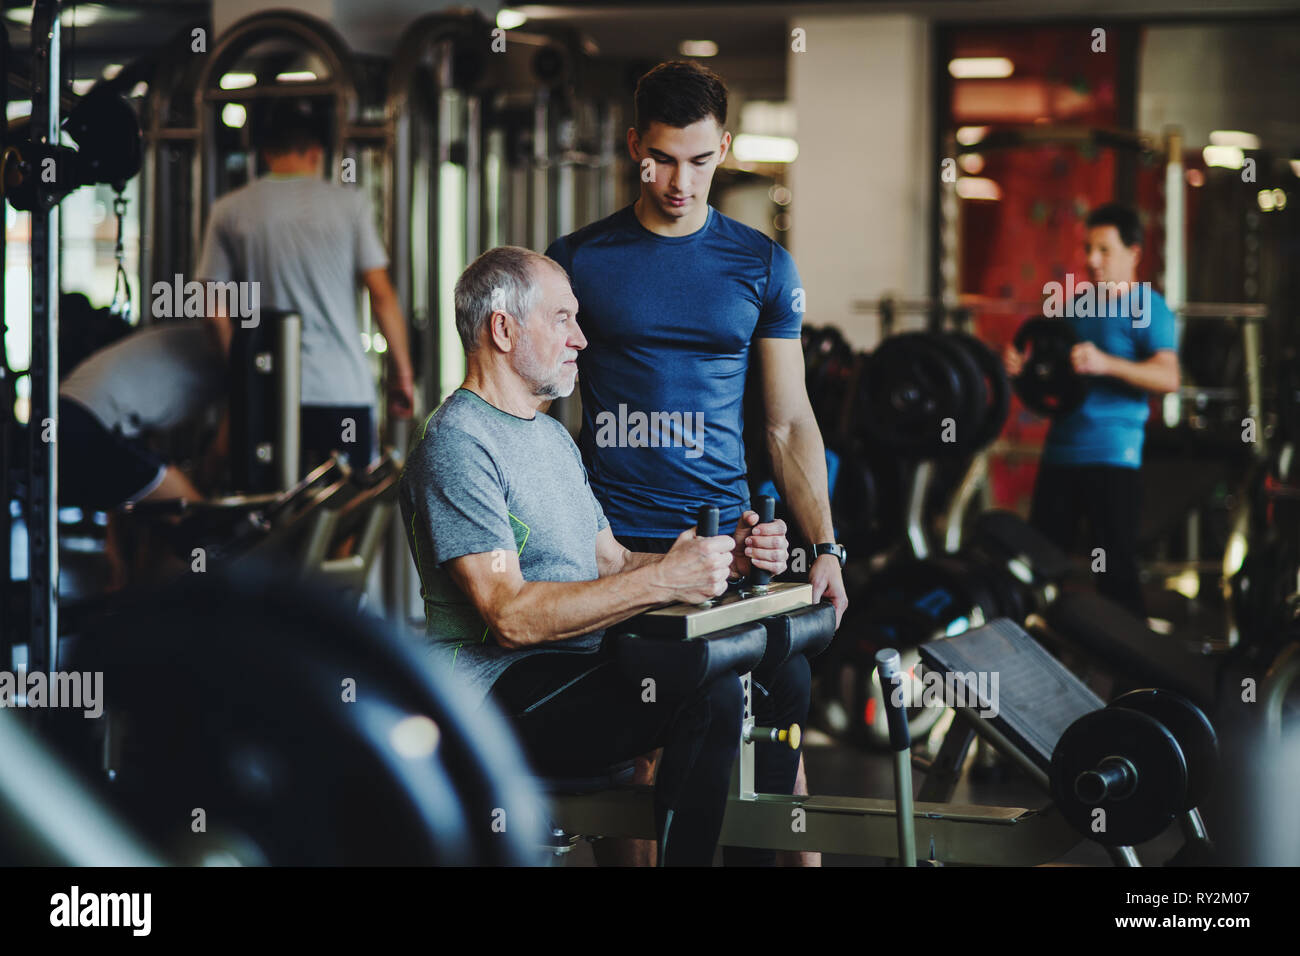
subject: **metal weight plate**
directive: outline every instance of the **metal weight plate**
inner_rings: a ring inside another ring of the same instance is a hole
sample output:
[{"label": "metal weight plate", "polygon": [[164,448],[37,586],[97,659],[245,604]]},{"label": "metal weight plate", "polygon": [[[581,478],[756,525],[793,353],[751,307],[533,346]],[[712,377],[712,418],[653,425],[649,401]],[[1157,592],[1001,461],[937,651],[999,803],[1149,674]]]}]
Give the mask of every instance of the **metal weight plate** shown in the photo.
[{"label": "metal weight plate", "polygon": [[975,437],[974,448],[983,448],[996,439],[1000,434],[1008,416],[1011,387],[1000,357],[975,336],[961,332],[951,332],[948,337],[965,348],[983,374],[987,402],[981,426]]},{"label": "metal weight plate", "polygon": [[123,184],[140,172],[143,157],[142,138],[138,115],[126,97],[102,87],[90,91],[71,108],[63,127],[79,148],[73,164],[77,179],[83,182]]},{"label": "metal weight plate", "polygon": [[933,347],[947,356],[957,370],[962,382],[962,396],[958,415],[954,417],[955,442],[940,442],[936,447],[941,453],[951,456],[960,456],[972,453],[979,448],[978,439],[985,427],[985,417],[988,410],[988,397],[984,374],[968,350],[950,337],[942,334],[931,335]]},{"label": "metal weight plate", "polygon": [[1065,320],[1035,317],[1026,321],[1015,334],[1014,345],[1021,352],[1030,351],[1024,367],[1013,383],[1013,389],[1027,407],[1048,417],[1059,417],[1073,412],[1083,403],[1088,391],[1088,385],[1084,377],[1074,371],[1070,358],[1070,350],[1080,341],[1073,327]]},{"label": "metal weight plate", "polygon": [[[276,865],[517,864],[530,862],[540,837],[542,800],[508,724],[491,706],[478,710],[446,673],[427,666],[415,651],[377,620],[356,613],[334,595],[268,568],[192,575],[161,593],[136,596],[88,626],[71,659],[75,669],[104,673],[105,704],[117,742],[116,778],[104,794],[149,839],[181,862],[194,863],[215,853],[247,863]],[[92,776],[101,763],[86,749],[87,723],[76,710],[50,727],[51,738]],[[195,806],[206,811],[207,837],[196,837],[190,827]],[[503,809],[515,834],[492,830],[493,808]]]},{"label": "metal weight plate", "polygon": [[[1049,773],[1052,798],[1067,822],[1081,834],[1105,846],[1134,846],[1159,836],[1173,821],[1185,802],[1187,787],[1187,766],[1175,735],[1158,720],[1142,712],[1126,708],[1107,708],[1084,715],[1066,729],[1054,750]],[[1132,766],[1136,777],[1132,792],[1118,798],[1104,797],[1095,805],[1082,799],[1076,791],[1076,783],[1083,774],[1097,769],[1105,759],[1122,756]],[[1094,831],[1093,813],[1098,806],[1105,811],[1104,830]]]},{"label": "metal weight plate", "polygon": [[[847,710],[849,739],[858,745],[879,749],[888,748],[889,737],[883,692],[875,666],[874,653],[886,645],[900,650],[904,672],[910,672],[920,666],[920,657],[914,647],[936,635],[935,623],[922,612],[898,605],[874,609],[861,629],[856,629],[854,640],[845,646],[848,652],[839,664],[834,675],[835,687]],[[910,736],[914,743],[924,739],[942,714],[943,707],[927,706],[917,700],[907,711]],[[914,685],[919,694],[920,685]]]},{"label": "metal weight plate", "polygon": [[931,457],[942,446],[941,435],[943,419],[963,416],[963,385],[959,371],[944,353],[935,348],[928,333],[914,332],[894,336],[881,343],[873,353],[860,390],[859,420],[865,437],[877,446],[901,456],[921,459]]},{"label": "metal weight plate", "polygon": [[1141,689],[1124,694],[1110,703],[1107,708],[1125,708],[1142,712],[1158,720],[1175,736],[1183,753],[1187,768],[1187,786],[1185,799],[1180,809],[1187,810],[1197,807],[1208,793],[1218,767],[1219,753],[1217,735],[1208,718],[1200,708],[1182,696],[1166,690],[1156,689]]},{"label": "metal weight plate", "polygon": [[801,335],[805,370],[805,385],[815,414],[825,435],[838,431],[838,418],[844,403],[844,394],[852,374],[854,352],[837,328],[827,326],[823,328],[806,327]]}]

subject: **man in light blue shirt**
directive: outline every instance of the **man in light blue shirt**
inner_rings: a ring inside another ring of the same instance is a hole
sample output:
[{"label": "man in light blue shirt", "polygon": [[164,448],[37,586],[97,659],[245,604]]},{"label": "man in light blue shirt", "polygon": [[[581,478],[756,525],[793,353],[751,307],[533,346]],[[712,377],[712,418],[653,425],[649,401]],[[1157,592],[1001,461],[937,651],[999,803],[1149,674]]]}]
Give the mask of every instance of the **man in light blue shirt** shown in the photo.
[{"label": "man in light blue shirt", "polygon": [[[1137,534],[1140,523],[1142,449],[1150,395],[1177,391],[1180,385],[1175,318],[1160,294],[1137,282],[1137,266],[1142,250],[1142,229],[1136,211],[1119,204],[1106,204],[1093,211],[1086,222],[1085,252],[1089,280],[1098,291],[1107,283],[1121,284],[1126,293],[1118,302],[1105,302],[1101,293],[1095,296],[1097,308],[1069,308],[1063,321],[1071,322],[1080,340],[1070,355],[1076,372],[1091,379],[1087,398],[1077,410],[1053,420],[1045,443],[1031,509],[1031,523],[1061,547],[1073,548],[1080,517],[1088,523],[1087,553],[1103,549],[1106,570],[1098,575],[1098,590],[1145,619],[1145,606],[1138,575]],[[1009,375],[1019,375],[1025,356],[1009,345],[1003,358]]]}]

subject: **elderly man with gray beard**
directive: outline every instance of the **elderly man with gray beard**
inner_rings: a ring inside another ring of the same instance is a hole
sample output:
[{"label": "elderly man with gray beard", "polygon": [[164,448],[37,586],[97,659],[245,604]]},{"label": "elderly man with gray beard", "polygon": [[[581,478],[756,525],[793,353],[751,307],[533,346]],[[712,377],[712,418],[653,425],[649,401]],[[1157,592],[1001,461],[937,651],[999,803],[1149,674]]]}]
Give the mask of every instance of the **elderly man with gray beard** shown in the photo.
[{"label": "elderly man with gray beard", "polygon": [[467,378],[416,431],[400,487],[401,509],[424,597],[431,654],[484,698],[490,695],[511,719],[536,770],[549,775],[595,774],[662,745],[664,754],[655,789],[655,815],[661,865],[710,865],[717,844],[742,717],[741,683],[733,672],[689,692],[664,688],[648,702],[641,682],[621,674],[601,645],[605,629],[652,607],[677,601],[699,603],[722,593],[742,542],[748,540],[754,565],[775,573],[785,570],[788,548],[782,523],[777,534],[749,535],[758,515],[747,511],[734,534],[702,538],[685,529],[665,554],[633,553],[619,544],[589,486],[578,449],[563,426],[542,411],[552,399],[572,393],[577,375],[576,355],[588,344],[577,322],[578,306],[564,270],[546,257],[525,249],[503,246],[481,255],[462,275],[455,290],[456,322],[467,356]]}]

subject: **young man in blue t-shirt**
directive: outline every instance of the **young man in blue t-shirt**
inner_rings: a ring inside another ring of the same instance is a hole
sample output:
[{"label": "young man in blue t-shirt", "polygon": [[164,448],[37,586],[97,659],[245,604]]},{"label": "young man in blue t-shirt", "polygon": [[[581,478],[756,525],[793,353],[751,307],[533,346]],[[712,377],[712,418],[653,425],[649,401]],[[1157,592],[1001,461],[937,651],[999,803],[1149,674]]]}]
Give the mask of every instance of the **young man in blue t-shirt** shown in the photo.
[{"label": "young man in blue t-shirt", "polygon": [[[1078,410],[1054,420],[1045,443],[1031,509],[1031,523],[1064,549],[1073,548],[1079,519],[1086,518],[1088,527],[1087,552],[1103,549],[1106,569],[1098,578],[1098,590],[1145,619],[1145,604],[1140,585],[1137,560],[1142,452],[1149,395],[1175,392],[1180,385],[1175,318],[1160,294],[1137,284],[1137,266],[1142,250],[1142,230],[1136,211],[1116,203],[1094,209],[1086,222],[1085,254],[1089,278],[1097,290],[1105,283],[1126,283],[1127,296],[1109,304],[1096,294],[1097,308],[1070,309],[1067,315],[1081,340],[1071,352],[1075,371],[1091,379],[1088,396]],[[1026,357],[1009,345],[1003,357],[1009,375],[1018,375]]]},{"label": "young man in blue t-shirt", "polygon": [[[635,95],[635,125],[627,133],[628,150],[641,172],[641,195],[634,204],[553,243],[546,253],[568,272],[580,307],[579,322],[589,344],[579,358],[583,418],[579,443],[591,484],[617,537],[640,551],[665,552],[703,504],[719,506],[721,527],[735,527],[750,506],[743,439],[743,397],[750,361],[757,361],[772,470],[790,518],[814,550],[808,569],[814,600],[829,599],[840,618],[848,604],[841,573],[844,551],[835,541],[829,505],[824,445],[806,393],[800,335],[804,293],[790,253],[761,233],[721,214],[707,203],[714,173],[726,156],[732,136],[726,131],[727,91],[722,78],[692,61],[663,62],[640,78]],[[755,712],[782,725],[807,719],[809,678],[807,662],[800,656],[756,691]],[[756,774],[759,791],[792,793],[799,755],[761,750]],[[768,526],[753,526],[732,572],[748,574],[746,554],[772,548]],[[768,862],[772,854],[757,854],[744,862]]]}]

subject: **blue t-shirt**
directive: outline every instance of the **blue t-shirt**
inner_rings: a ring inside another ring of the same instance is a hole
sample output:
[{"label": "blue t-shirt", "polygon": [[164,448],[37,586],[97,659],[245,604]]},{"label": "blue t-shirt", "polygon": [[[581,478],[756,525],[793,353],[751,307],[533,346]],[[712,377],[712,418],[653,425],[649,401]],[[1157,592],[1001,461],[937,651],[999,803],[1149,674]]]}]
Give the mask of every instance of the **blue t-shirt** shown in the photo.
[{"label": "blue t-shirt", "polygon": [[663,237],[641,226],[631,205],[551,244],[546,253],[568,271],[579,306],[578,321],[589,343],[578,359],[583,415],[579,444],[592,488],[603,506],[615,536],[672,537],[693,524],[700,504],[720,506],[720,528],[733,527],[749,503],[743,441],[743,398],[752,342],[757,338],[799,338],[804,292],[791,255],[767,236],[710,208],[704,227],[687,237]]},{"label": "blue t-shirt", "polygon": [[[1149,394],[1110,377],[1093,377],[1087,398],[1075,412],[1054,421],[1048,433],[1042,457],[1044,463],[1056,465],[1104,465],[1137,468],[1141,465],[1145,426],[1149,413]],[[1081,340],[1093,342],[1101,351],[1132,361],[1144,361],[1161,349],[1175,350],[1177,336],[1175,318],[1161,295],[1151,290],[1149,308],[1138,308],[1147,305],[1140,285],[1130,293],[1133,304],[1126,315],[1110,314],[1121,310],[1116,307],[1094,310],[1105,314],[1083,317],[1064,317],[1073,325]]]}]

